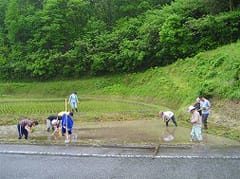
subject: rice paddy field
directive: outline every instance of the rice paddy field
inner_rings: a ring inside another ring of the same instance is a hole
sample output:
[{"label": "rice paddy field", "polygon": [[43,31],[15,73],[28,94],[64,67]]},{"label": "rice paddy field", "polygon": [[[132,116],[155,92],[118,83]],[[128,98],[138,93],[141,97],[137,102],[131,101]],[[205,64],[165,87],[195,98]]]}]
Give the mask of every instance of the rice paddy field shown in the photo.
[{"label": "rice paddy field", "polygon": [[[79,122],[100,121],[119,121],[130,120],[147,119],[151,119],[156,118],[159,110],[159,107],[155,105],[143,103],[135,101],[130,101],[125,99],[115,98],[107,97],[109,98],[99,97],[81,97],[78,104],[79,112],[74,114],[74,120]],[[61,98],[51,98],[53,99],[45,98],[19,98],[15,99],[14,97],[2,97],[0,100],[0,125],[7,125],[16,124],[20,120],[26,118],[37,120],[41,123],[44,123],[46,118],[50,115],[56,115],[62,111],[69,111],[70,106],[67,102],[67,99]]]},{"label": "rice paddy field", "polygon": [[[88,122],[99,122],[103,123],[106,122],[110,122],[109,124],[113,122],[134,121],[144,121],[148,120],[153,122],[158,120],[159,125],[161,122],[161,126],[157,128],[159,129],[164,126],[159,117],[157,113],[161,110],[168,110],[168,108],[154,104],[150,103],[142,102],[140,100],[136,100],[113,96],[79,96],[79,102],[78,107],[79,111],[74,113],[74,120],[76,124],[80,124]],[[56,115],[62,111],[69,111],[69,105],[66,98],[48,98],[50,97],[42,98],[23,98],[11,96],[1,96],[0,101],[0,126],[10,126],[14,125],[14,129],[19,120],[27,118],[31,119],[36,120],[41,124],[42,128],[45,128],[46,118],[50,115]],[[221,126],[217,126],[213,123],[209,123],[210,127],[209,133],[215,134],[239,141],[239,135],[238,130],[229,130]],[[181,116],[177,116],[178,122],[180,126],[186,127],[190,129],[190,125],[182,120]]]}]

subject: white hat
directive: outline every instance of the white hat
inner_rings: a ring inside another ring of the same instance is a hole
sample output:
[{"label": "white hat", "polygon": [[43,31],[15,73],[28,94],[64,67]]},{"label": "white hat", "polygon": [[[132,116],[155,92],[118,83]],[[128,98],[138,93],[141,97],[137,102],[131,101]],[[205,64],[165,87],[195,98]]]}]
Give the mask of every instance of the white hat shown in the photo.
[{"label": "white hat", "polygon": [[57,125],[57,121],[58,122],[55,118],[53,121],[52,119],[52,125]]},{"label": "white hat", "polygon": [[189,106],[188,108],[188,112],[190,112],[196,108],[193,106]]}]

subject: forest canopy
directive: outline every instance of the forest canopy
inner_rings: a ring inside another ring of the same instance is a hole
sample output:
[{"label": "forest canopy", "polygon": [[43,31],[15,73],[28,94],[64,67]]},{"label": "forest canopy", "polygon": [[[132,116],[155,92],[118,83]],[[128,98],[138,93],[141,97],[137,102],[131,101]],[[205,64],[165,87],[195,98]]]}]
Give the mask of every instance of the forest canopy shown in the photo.
[{"label": "forest canopy", "polygon": [[217,47],[237,41],[240,36],[240,0],[230,0],[228,1],[216,0],[106,0],[0,0],[0,79],[5,80],[46,80],[60,78],[78,78],[83,76],[112,74],[134,72],[142,71],[155,66],[164,66],[172,63],[179,59],[193,56],[202,51],[213,49]]}]

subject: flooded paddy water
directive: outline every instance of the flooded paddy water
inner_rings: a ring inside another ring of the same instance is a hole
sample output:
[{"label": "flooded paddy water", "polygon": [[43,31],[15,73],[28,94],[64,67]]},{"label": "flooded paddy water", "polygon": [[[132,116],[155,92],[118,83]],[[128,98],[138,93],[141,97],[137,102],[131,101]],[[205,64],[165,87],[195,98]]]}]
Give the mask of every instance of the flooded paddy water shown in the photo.
[{"label": "flooded paddy water", "polygon": [[[152,146],[163,145],[174,146],[191,145],[196,143],[190,141],[190,133],[191,129],[179,126],[177,128],[170,124],[170,127],[166,128],[164,123],[160,120],[134,120],[132,121],[119,121],[97,122],[79,122],[74,124],[71,144],[76,145],[86,145],[101,146],[105,145],[112,146],[138,146],[142,147],[147,146]],[[29,139],[27,140],[23,139],[19,140],[18,139],[17,125],[5,126],[0,126],[0,142],[15,143],[28,143],[51,144],[64,144],[64,137],[60,135],[55,139],[52,139],[51,132],[47,132],[45,125],[41,124],[42,125],[37,126],[35,131],[29,135]],[[209,134],[203,131],[203,142],[200,143],[204,145],[227,146],[240,146],[240,142],[222,137],[217,136]]]},{"label": "flooded paddy water", "polygon": [[[166,145],[170,146],[183,145],[191,145],[195,143],[190,141],[190,136],[191,128],[180,120],[178,122],[179,126],[175,127],[171,122],[169,128],[166,128],[165,124],[158,116],[159,109],[166,109],[162,106],[127,100],[110,98],[83,98],[79,105],[80,112],[75,114],[74,115],[74,124],[71,144],[78,145],[109,145],[114,146],[118,145],[129,146],[147,146]],[[0,103],[1,111],[0,142],[25,143],[61,144],[64,144],[64,138],[61,134],[54,139],[51,135],[51,132],[47,132],[45,122],[46,117],[51,114],[56,114],[64,109],[64,99],[32,99],[27,100],[19,99],[19,101],[6,99],[4,97]],[[36,127],[36,131],[30,134],[28,140],[18,140],[17,121],[26,116],[40,121],[40,125]],[[239,141],[233,140],[215,135],[212,135],[203,130],[203,140],[202,144],[211,145],[240,145]],[[215,119],[214,114],[211,118]]]}]

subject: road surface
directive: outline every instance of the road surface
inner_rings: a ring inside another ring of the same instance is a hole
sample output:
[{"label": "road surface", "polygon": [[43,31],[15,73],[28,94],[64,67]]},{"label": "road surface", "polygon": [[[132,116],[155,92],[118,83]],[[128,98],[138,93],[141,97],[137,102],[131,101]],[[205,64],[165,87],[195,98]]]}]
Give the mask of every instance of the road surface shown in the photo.
[{"label": "road surface", "polygon": [[124,178],[135,179],[144,178],[177,178],[186,179],[190,178],[227,179],[240,179],[240,150],[239,146],[223,147],[210,147],[199,144],[187,147],[160,147],[158,151],[154,148],[139,148],[133,147],[128,148],[122,147],[116,148],[81,146],[60,146],[28,145],[0,144],[0,179],[57,179],[80,178],[88,179]]}]

